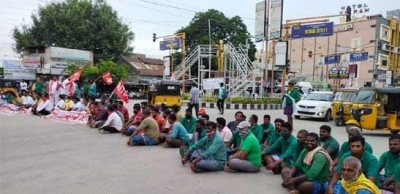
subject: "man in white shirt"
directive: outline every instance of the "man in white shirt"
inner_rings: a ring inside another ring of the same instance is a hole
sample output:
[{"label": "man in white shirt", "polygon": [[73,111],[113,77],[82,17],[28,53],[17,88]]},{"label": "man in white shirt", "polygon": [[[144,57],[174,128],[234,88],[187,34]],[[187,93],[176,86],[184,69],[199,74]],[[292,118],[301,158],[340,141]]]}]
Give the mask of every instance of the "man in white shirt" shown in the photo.
[{"label": "man in white shirt", "polygon": [[115,112],[115,109],[113,105],[109,105],[107,108],[108,110],[108,117],[105,123],[101,128],[100,126],[99,132],[103,134],[116,133],[120,133],[121,130],[123,126],[122,120],[120,116]]},{"label": "man in white shirt", "polygon": [[230,129],[226,126],[226,120],[224,118],[220,117],[219,116],[216,120],[217,127],[218,127],[216,131],[217,135],[219,135],[224,142],[224,144],[228,147],[229,147],[231,138],[232,138],[232,133]]},{"label": "man in white shirt", "polygon": [[24,80],[20,82],[20,92],[28,91],[27,90],[28,86],[27,82],[25,82]]},{"label": "man in white shirt", "polygon": [[35,102],[31,96],[29,96],[27,92],[24,92],[24,98],[22,102],[22,106],[25,108],[28,108],[32,106]]},{"label": "man in white shirt", "polygon": [[55,108],[56,109],[61,110],[65,110],[65,102],[64,98],[65,100],[65,95],[61,94],[60,96],[59,94],[59,100],[56,105]]},{"label": "man in white shirt", "polygon": [[82,103],[79,98],[74,98],[74,105],[72,107],[72,111],[78,111],[80,112],[84,110],[84,105]]},{"label": "man in white shirt", "polygon": [[65,78],[67,79],[64,79],[62,83],[61,94],[68,96],[70,96],[68,89],[68,87],[67,87],[69,82],[69,78]]},{"label": "man in white shirt", "polygon": [[49,83],[49,90],[48,95],[49,93],[49,98],[52,104],[56,104],[58,102],[58,98],[60,94],[61,84],[59,80],[58,80],[56,76],[53,76],[53,78]]},{"label": "man in white shirt", "polygon": [[49,96],[46,92],[46,94],[44,94],[42,99],[43,101],[43,102],[39,104],[34,113],[36,115],[40,115],[38,116],[45,115],[49,115],[51,112],[53,108],[53,103],[49,100]]}]

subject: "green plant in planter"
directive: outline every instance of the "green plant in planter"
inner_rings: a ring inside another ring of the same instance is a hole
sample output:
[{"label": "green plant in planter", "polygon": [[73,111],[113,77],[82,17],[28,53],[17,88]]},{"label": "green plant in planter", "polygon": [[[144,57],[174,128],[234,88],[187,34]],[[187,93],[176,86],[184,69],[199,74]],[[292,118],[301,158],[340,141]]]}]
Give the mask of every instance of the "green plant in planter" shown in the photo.
[{"label": "green plant in planter", "polygon": [[189,100],[190,98],[190,94],[188,93],[183,93],[181,96],[182,100]]}]

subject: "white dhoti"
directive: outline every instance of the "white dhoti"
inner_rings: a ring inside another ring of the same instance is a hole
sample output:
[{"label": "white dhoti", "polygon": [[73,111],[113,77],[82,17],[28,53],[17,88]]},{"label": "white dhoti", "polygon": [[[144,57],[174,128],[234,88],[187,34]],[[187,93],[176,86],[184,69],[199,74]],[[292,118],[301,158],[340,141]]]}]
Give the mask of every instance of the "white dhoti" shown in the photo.
[{"label": "white dhoti", "polygon": [[59,92],[55,92],[50,95],[49,96],[50,100],[53,104],[57,104],[59,100],[59,97],[60,93]]}]

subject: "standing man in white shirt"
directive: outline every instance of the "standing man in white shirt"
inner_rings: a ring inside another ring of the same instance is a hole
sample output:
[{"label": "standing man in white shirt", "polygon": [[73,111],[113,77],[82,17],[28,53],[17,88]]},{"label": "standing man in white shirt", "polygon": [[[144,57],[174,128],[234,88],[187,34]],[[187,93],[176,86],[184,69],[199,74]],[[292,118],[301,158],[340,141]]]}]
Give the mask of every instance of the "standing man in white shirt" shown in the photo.
[{"label": "standing man in white shirt", "polygon": [[53,104],[49,99],[49,95],[46,93],[45,93],[42,98],[43,102],[39,104],[34,113],[36,115],[40,115],[38,116],[45,115],[49,115],[51,112],[53,108]]},{"label": "standing man in white shirt", "polygon": [[190,103],[188,108],[189,108],[191,112],[194,106],[195,110],[196,116],[197,119],[198,117],[199,108],[200,98],[200,93],[199,89],[198,89],[196,84],[194,84],[191,89],[190,92]]},{"label": "standing man in white shirt", "polygon": [[56,104],[58,102],[58,98],[60,94],[60,90],[62,85],[61,84],[59,80],[58,80],[56,76],[53,76],[52,80],[49,83],[49,93],[48,91],[50,102],[51,100],[52,104]]},{"label": "standing man in white shirt", "polygon": [[103,134],[116,133],[120,133],[121,130],[123,126],[122,120],[120,116],[115,112],[115,109],[113,105],[110,105],[107,107],[108,111],[108,117],[105,123],[101,128],[100,126],[99,132]]},{"label": "standing man in white shirt", "polygon": [[66,96],[70,96],[68,89],[68,87],[67,87],[69,82],[69,78],[65,78],[62,82],[61,94]]}]

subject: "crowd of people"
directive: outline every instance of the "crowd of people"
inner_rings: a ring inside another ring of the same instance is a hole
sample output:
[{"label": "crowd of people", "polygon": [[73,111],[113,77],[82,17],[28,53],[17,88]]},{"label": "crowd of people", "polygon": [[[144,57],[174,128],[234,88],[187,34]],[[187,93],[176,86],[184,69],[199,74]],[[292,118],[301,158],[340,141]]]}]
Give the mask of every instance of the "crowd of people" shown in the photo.
[{"label": "crowd of people", "polygon": [[[319,134],[302,129],[294,136],[291,122],[286,122],[282,119],[278,118],[271,122],[271,115],[263,115],[262,120],[255,114],[247,116],[241,111],[237,111],[232,121],[228,121],[222,116],[211,120],[205,109],[190,105],[182,114],[179,106],[168,107],[164,104],[148,105],[146,101],[133,105],[133,115],[130,116],[128,110],[122,101],[108,101],[104,98],[99,102],[92,98],[80,98],[59,94],[55,100],[54,91],[59,85],[51,83],[48,88],[49,92],[40,93],[36,91],[32,97],[25,91],[19,105],[26,108],[32,108],[32,113],[40,115],[47,115],[54,109],[81,111],[87,111],[90,115],[87,125],[92,128],[96,128],[101,134],[120,133],[128,137],[127,146],[150,146],[161,145],[166,148],[178,148],[183,166],[190,162],[190,169],[195,173],[214,171],[257,173],[263,166],[274,174],[280,176],[282,180],[282,186],[288,189],[291,194],[299,193],[310,194],[359,194],[400,193],[400,134],[393,135],[388,139],[389,150],[383,153],[378,159],[373,154],[373,148],[363,137],[360,129],[356,127],[347,128],[348,140],[340,145],[338,141],[331,135],[331,127],[327,125],[320,126]],[[194,116],[192,111],[193,107],[196,111]]]},{"label": "crowd of people", "polygon": [[169,108],[164,104],[148,105],[146,101],[133,106],[133,115],[129,117],[128,112],[121,101],[117,104],[106,104],[93,102],[91,107],[93,115],[87,125],[98,129],[101,134],[121,133],[127,137],[127,146],[148,146],[161,145],[166,148],[178,148],[183,166],[190,162],[190,169],[195,173],[210,171],[216,171],[258,173],[263,166],[275,174],[280,174],[282,181],[282,186],[289,189],[290,193],[334,194],[370,194],[400,192],[400,158],[400,135],[394,135],[389,138],[389,150],[380,156],[379,161],[373,154],[373,149],[363,136],[359,128],[347,128],[348,140],[341,145],[331,134],[331,127],[327,125],[320,126],[319,134],[300,129],[294,137],[292,125],[279,118],[271,122],[271,115],[264,115],[261,123],[257,115],[251,115],[247,117],[240,111],[236,112],[234,120],[229,122],[224,117],[218,117],[213,122],[201,107],[195,117],[189,108],[182,114],[177,105]]}]

